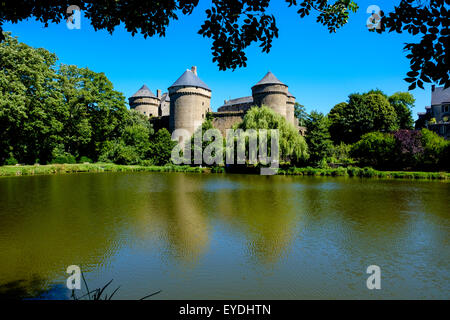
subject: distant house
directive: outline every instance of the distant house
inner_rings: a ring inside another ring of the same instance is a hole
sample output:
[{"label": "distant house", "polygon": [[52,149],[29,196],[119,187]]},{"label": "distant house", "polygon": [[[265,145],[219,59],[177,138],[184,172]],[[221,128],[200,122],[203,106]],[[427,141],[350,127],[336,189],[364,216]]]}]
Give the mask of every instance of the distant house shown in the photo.
[{"label": "distant house", "polygon": [[418,112],[418,119],[415,124],[416,129],[427,128],[433,131],[447,139],[450,139],[450,87],[445,89],[444,87],[435,87],[433,84],[432,89],[431,102],[431,106],[425,107],[425,112]]}]

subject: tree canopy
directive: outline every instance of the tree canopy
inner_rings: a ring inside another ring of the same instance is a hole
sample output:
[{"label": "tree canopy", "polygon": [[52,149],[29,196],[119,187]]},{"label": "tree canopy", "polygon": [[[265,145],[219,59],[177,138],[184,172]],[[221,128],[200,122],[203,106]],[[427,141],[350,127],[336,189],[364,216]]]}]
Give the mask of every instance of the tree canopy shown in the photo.
[{"label": "tree canopy", "polygon": [[348,102],[342,102],[333,107],[328,115],[330,122],[330,130],[331,136],[335,142],[339,142],[352,143],[358,141],[363,134],[374,131],[388,132],[397,129],[397,116],[394,107],[392,107],[388,100],[383,94],[375,92],[370,92],[365,94],[361,94],[355,93],[350,95]]},{"label": "tree canopy", "polygon": [[263,105],[262,107],[252,107],[246,114],[242,122],[236,127],[243,130],[251,129],[259,130],[262,129],[279,129],[279,141],[280,155],[283,160],[289,160],[295,163],[305,161],[309,157],[307,144],[306,144],[305,140],[292,125],[286,122],[285,118],[278,114],[268,107]]},{"label": "tree canopy", "polygon": [[69,163],[77,161],[108,161],[124,164],[135,164],[144,162],[164,164],[170,161],[170,154],[167,149],[171,149],[173,145],[167,130],[155,134],[147,118],[133,110],[127,110],[125,98],[120,92],[115,90],[112,84],[103,73],[97,73],[87,68],[80,68],[70,65],[56,65],[57,57],[44,49],[34,49],[5,33],[5,41],[0,44],[0,164],[32,163]]},{"label": "tree canopy", "polygon": [[305,122],[307,130],[306,139],[310,155],[310,161],[313,163],[317,163],[321,160],[329,156],[331,151],[332,143],[329,131],[329,126],[327,117],[321,113],[316,111],[312,111],[307,118]]},{"label": "tree canopy", "polygon": [[[145,37],[157,35],[164,36],[170,21],[179,19],[179,15],[190,15],[198,4],[199,0],[170,0],[164,1],[138,0],[124,0],[80,1],[74,2],[66,0],[44,1],[29,0],[5,1],[0,8],[0,32],[2,23],[7,22],[15,23],[33,17],[47,25],[51,22],[58,23],[69,16],[72,12],[67,12],[67,7],[77,4],[96,30],[105,29],[111,33],[122,23],[129,32],[133,35],[139,32]],[[424,4],[420,1],[410,0],[401,0],[391,13],[381,13],[380,29],[372,29],[378,32],[393,31],[400,33],[407,32],[413,35],[422,34],[420,43],[407,43],[404,50],[411,52],[407,55],[411,65],[411,70],[405,79],[411,83],[410,90],[417,86],[423,88],[423,82],[433,82],[450,86],[448,62],[449,11],[445,6],[450,4],[450,0],[431,0]],[[212,0],[211,8],[206,10],[206,19],[200,27],[199,34],[213,40],[211,49],[213,58],[221,71],[246,66],[247,58],[244,50],[253,44],[259,45],[263,52],[269,52],[272,46],[273,39],[278,37],[278,29],[275,15],[268,12],[270,0]],[[357,11],[358,6],[353,0],[285,0],[288,6],[297,11],[301,18],[314,14],[318,23],[324,25],[330,32],[334,32],[347,23],[350,13]]]}]

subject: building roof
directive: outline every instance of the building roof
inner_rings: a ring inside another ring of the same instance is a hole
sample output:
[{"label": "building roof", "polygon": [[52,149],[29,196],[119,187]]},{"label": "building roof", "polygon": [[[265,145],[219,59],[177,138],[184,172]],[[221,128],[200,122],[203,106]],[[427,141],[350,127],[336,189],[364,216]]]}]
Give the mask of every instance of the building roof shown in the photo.
[{"label": "building roof", "polygon": [[431,104],[432,105],[439,105],[443,103],[448,102],[450,103],[450,87],[446,89],[443,88],[445,87],[436,87],[434,91],[432,91]]},{"label": "building roof", "polygon": [[269,71],[259,82],[254,85],[254,87],[257,86],[261,85],[274,84],[280,84],[286,86],[286,85],[276,78],[274,74],[273,73]]},{"label": "building roof", "polygon": [[186,70],[169,88],[181,86],[199,87],[205,89],[209,91],[211,91],[211,89],[196,75],[190,70]]},{"label": "building roof", "polygon": [[163,102],[167,102],[165,101],[169,102],[170,100],[169,94],[168,93],[164,93],[163,95],[162,93],[161,100],[159,101]]},{"label": "building roof", "polygon": [[241,104],[248,103],[253,103],[253,98],[252,96],[249,96],[245,97],[237,98],[226,101],[226,104],[225,102],[224,106],[228,106]]},{"label": "building roof", "polygon": [[149,97],[156,98],[156,97],[148,87],[144,84],[136,93],[132,95],[132,98],[141,97]]},{"label": "building roof", "polygon": [[295,96],[293,96],[288,90],[287,95],[288,97],[292,97],[295,98]]}]

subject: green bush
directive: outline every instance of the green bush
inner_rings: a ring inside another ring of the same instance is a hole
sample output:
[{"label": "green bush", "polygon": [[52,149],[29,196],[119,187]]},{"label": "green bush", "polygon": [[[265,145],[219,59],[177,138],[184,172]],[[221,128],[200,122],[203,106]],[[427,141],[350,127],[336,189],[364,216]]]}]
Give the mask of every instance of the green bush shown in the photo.
[{"label": "green bush", "polygon": [[351,155],[358,160],[359,164],[365,166],[381,167],[386,168],[392,167],[393,163],[393,160],[396,144],[395,138],[390,134],[378,132],[371,132],[363,135],[359,141],[352,145],[351,150]]},{"label": "green bush", "polygon": [[98,161],[105,162],[109,162],[117,164],[130,165],[138,164],[141,160],[138,153],[134,147],[126,145],[122,140],[115,140],[113,141],[107,141],[104,145],[100,156]]},{"label": "green bush", "polygon": [[93,163],[92,159],[88,158],[90,157],[83,156],[81,157],[80,158],[79,163]]},{"label": "green bush", "polygon": [[11,154],[10,157],[5,160],[5,165],[14,165],[18,164],[18,162]]},{"label": "green bush", "polygon": [[445,150],[449,147],[450,143],[444,139],[444,138],[429,130],[425,128],[421,130],[422,134],[421,139],[423,150],[423,154],[420,160],[422,167],[426,169],[444,169],[448,162],[445,158]]}]

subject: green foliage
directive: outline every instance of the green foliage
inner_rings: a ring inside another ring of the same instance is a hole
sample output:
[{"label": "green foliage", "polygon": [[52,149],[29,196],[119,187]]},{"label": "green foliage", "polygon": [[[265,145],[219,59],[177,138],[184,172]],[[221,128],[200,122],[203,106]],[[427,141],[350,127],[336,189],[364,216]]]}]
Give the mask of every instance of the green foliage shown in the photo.
[{"label": "green foliage", "polygon": [[367,165],[380,168],[380,167],[387,168],[392,167],[393,163],[393,158],[395,150],[396,144],[395,138],[390,134],[378,132],[366,133],[361,138],[361,140],[354,144],[351,149],[351,153],[352,157],[357,158],[361,165]]},{"label": "green foliage", "polygon": [[156,134],[152,137],[151,141],[152,141],[150,148],[150,155],[152,162],[156,165],[165,165],[170,163],[172,149],[176,146],[176,142],[171,140],[171,136],[167,129],[163,128],[163,129],[158,130]]},{"label": "green foliage", "polygon": [[[305,140],[291,124],[287,123],[285,119],[280,115],[276,113],[271,109],[265,106],[260,107],[252,107],[244,117],[243,121],[237,127],[244,130],[251,129],[259,130],[260,129],[279,129],[280,160],[291,161],[294,163],[304,162],[309,158],[308,149]],[[268,144],[270,147],[270,134],[268,134]]]},{"label": "green foliage", "polygon": [[361,167],[349,167],[345,168],[341,167],[335,168],[318,168],[306,167],[302,168],[292,167],[287,168],[280,168],[277,174],[284,175],[320,176],[328,176],[332,177],[339,176],[359,178],[371,178],[394,179],[417,179],[440,180],[450,180],[450,174],[442,172],[416,172],[394,171],[379,171],[369,167],[359,168]]},{"label": "green foliage", "polygon": [[5,160],[5,165],[14,165],[18,164],[18,162],[11,154],[10,157]]},{"label": "green foliage", "polygon": [[342,143],[336,145],[332,145],[330,151],[330,157],[327,159],[328,163],[335,164],[341,164],[348,165],[356,163],[350,155],[351,151],[351,145],[340,142]]},{"label": "green foliage", "polygon": [[338,142],[352,143],[359,140],[362,135],[374,131],[390,132],[398,128],[398,124],[396,113],[394,108],[389,102],[385,95],[376,90],[365,94],[350,94],[348,103],[344,102],[333,107],[328,116],[330,121],[330,131],[333,141]]},{"label": "green foliage", "polygon": [[298,126],[305,126],[308,115],[306,111],[305,106],[302,105],[297,102],[295,102],[294,107],[294,116],[299,120],[298,124],[300,125]]},{"label": "green foliage", "polygon": [[425,168],[430,169],[444,168],[449,165],[448,157],[446,160],[446,149],[448,149],[450,145],[450,142],[446,141],[444,138],[429,130],[425,128],[421,130],[421,140],[423,149],[423,153],[421,161],[421,165]]},{"label": "green foliage", "polygon": [[13,157],[22,163],[34,163],[37,158],[45,162],[51,160],[51,153],[53,149],[61,140],[59,133],[63,128],[61,118],[64,113],[61,93],[58,88],[57,77],[54,67],[57,59],[55,55],[43,49],[34,49],[6,34],[6,40],[0,44],[0,164],[13,153]]},{"label": "green foliage", "polygon": [[305,123],[307,129],[306,136],[306,140],[310,156],[310,162],[317,163],[331,155],[332,142],[330,138],[330,134],[328,128],[329,125],[327,117],[321,113],[316,111],[312,111],[308,117],[306,118]]},{"label": "green foliage", "polygon": [[85,156],[82,156],[81,158],[80,156],[79,163],[93,163],[92,159],[89,158]]},{"label": "green foliage", "polygon": [[72,164],[76,163],[76,157],[69,153],[64,151],[64,147],[61,143],[53,149],[52,154],[52,159],[50,163],[53,164]]},{"label": "green foliage", "polygon": [[397,117],[397,126],[401,129],[407,129],[412,130],[414,123],[412,116],[412,108],[414,107],[415,99],[411,93],[407,92],[396,92],[388,98],[390,104],[394,107]]},{"label": "green foliage", "polygon": [[126,164],[139,164],[141,160],[140,156],[137,150],[132,146],[126,145],[123,140],[115,140],[113,141],[108,141],[103,144],[103,149],[99,158],[99,161],[125,165]]},{"label": "green foliage", "polygon": [[97,160],[105,142],[120,138],[129,122],[134,122],[135,116],[127,110],[124,96],[113,89],[113,85],[103,73],[96,73],[86,68],[77,68],[76,66],[60,65],[59,70],[56,66],[57,57],[43,49],[35,49],[6,34],[5,40],[0,45],[0,165],[12,155],[18,162],[32,164],[39,158],[42,164],[53,162],[71,162],[81,155]]}]

